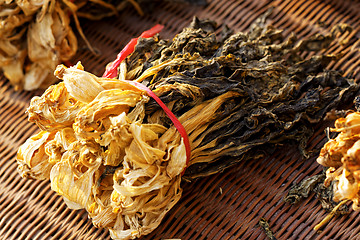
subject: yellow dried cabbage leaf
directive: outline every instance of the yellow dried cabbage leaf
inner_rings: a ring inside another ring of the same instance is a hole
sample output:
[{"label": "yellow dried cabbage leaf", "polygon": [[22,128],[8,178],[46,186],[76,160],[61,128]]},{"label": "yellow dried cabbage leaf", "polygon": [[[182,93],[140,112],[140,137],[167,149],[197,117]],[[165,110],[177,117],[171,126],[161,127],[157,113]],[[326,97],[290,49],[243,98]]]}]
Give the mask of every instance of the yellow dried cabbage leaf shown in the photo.
[{"label": "yellow dried cabbage leaf", "polygon": [[56,132],[48,132],[42,131],[29,138],[19,149],[17,155],[18,169],[22,177],[28,177],[37,179],[41,179],[41,180],[49,178],[51,169],[53,165],[49,160],[49,156],[45,152],[45,145],[54,138]]},{"label": "yellow dried cabbage leaf", "polygon": [[58,66],[55,71],[55,76],[63,80],[66,87],[71,96],[82,102],[87,103],[91,102],[100,92],[105,89],[98,83],[98,77],[89,73],[83,72],[83,66],[79,63],[74,66],[69,68],[68,68],[63,65]]},{"label": "yellow dried cabbage leaf", "polygon": [[42,130],[49,131],[57,130],[61,129],[65,127],[71,127],[78,113],[84,104],[72,97],[70,95],[66,88],[64,83],[62,82],[58,84],[50,86],[44,93],[41,97],[32,97],[30,105],[27,110],[28,114],[28,120],[31,122],[35,122]]},{"label": "yellow dried cabbage leaf", "polygon": [[102,158],[101,157],[101,149],[96,143],[84,141],[75,141],[70,147],[62,156],[61,161],[58,162],[52,167],[50,175],[51,184],[51,188],[66,199],[67,205],[73,209],[79,209],[88,207],[89,200],[93,183],[94,173],[100,166]]}]

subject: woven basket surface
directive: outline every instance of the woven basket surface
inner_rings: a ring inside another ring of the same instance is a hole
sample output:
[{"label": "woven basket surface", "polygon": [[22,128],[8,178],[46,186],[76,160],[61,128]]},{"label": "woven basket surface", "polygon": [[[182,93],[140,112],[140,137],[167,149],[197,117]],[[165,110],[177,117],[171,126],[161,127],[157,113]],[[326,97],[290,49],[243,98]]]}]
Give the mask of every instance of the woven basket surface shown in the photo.
[{"label": "woven basket surface", "polygon": [[[184,191],[182,198],[166,216],[159,227],[153,233],[141,239],[267,239],[265,232],[257,225],[261,216],[267,219],[277,239],[360,239],[360,218],[357,212],[352,211],[349,215],[333,218],[321,233],[317,233],[312,228],[328,214],[322,208],[320,202],[313,196],[294,206],[284,202],[283,198],[292,184],[322,171],[322,167],[315,162],[316,154],[305,160],[294,145],[284,145],[277,148],[274,154],[260,159],[242,162],[231,169],[215,175],[182,184]],[[300,38],[317,33],[328,33],[333,25],[340,23],[349,23],[354,30],[338,37],[326,52],[331,53],[343,53],[342,59],[330,64],[329,68],[341,70],[346,74],[353,73],[356,79],[360,79],[360,2],[345,0],[301,0],[297,1],[281,0],[274,1],[258,0],[209,0],[206,6],[196,6],[180,3],[160,2],[148,11],[145,16],[141,16],[130,6],[118,16],[96,22],[86,21],[80,22],[85,34],[91,43],[101,54],[97,56],[93,55],[80,40],[80,49],[72,63],[81,61],[87,71],[101,75],[107,63],[115,58],[118,51],[133,37],[157,23],[165,24],[165,27],[160,36],[164,38],[171,38],[190,22],[193,16],[215,20],[219,25],[218,32],[225,23],[236,31],[246,31],[254,20],[269,8],[274,7],[269,19],[275,27],[283,29],[286,36],[295,31]],[[42,94],[41,90],[34,92],[16,92],[1,74],[0,79],[0,239],[111,239],[108,230],[95,228],[84,210],[71,210],[67,208],[61,197],[51,191],[49,181],[41,181],[22,179],[16,170],[17,165],[15,159],[18,147],[29,137],[37,131],[37,127],[27,122],[26,109],[32,96]],[[317,153],[326,141],[324,129],[334,123],[328,122],[317,125],[315,134],[308,143],[308,149]]]}]

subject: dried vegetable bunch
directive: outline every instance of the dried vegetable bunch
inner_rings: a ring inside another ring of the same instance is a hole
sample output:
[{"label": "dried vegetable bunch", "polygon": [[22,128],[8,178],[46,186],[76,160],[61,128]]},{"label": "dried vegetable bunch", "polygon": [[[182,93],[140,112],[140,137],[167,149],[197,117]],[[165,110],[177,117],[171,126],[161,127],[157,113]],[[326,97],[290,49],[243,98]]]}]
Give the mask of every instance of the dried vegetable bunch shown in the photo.
[{"label": "dried vegetable bunch", "polygon": [[82,38],[84,39],[90,49],[93,50],[83,33],[80,27],[78,16],[94,20],[113,15],[125,7],[126,3],[131,2],[140,12],[141,10],[136,1],[103,1],[79,0],[75,1],[67,0],[0,0],[0,68],[3,72],[5,76],[16,89],[33,90],[39,88],[45,88],[57,81],[53,74],[57,65],[72,59],[78,48],[78,41],[70,24],[73,22]]},{"label": "dried vegetable bunch", "polygon": [[360,111],[350,113],[345,117],[336,120],[334,128],[331,128],[330,131],[339,133],[334,139],[330,139],[323,147],[317,160],[318,163],[328,168],[326,172],[326,178],[324,182],[325,187],[333,183],[334,201],[341,201],[348,200],[352,201],[352,208],[355,210],[360,210]]},{"label": "dried vegetable bunch", "polygon": [[[312,133],[313,124],[320,121],[329,110],[351,99],[358,87],[354,82],[335,71],[324,70],[328,63],[337,57],[330,55],[315,55],[307,59],[300,57],[304,51],[316,51],[327,47],[343,26],[339,26],[327,35],[317,35],[297,42],[295,34],[284,39],[282,32],[266,24],[263,17],[254,23],[248,33],[225,31],[223,37],[217,38],[215,34],[216,24],[211,21],[200,21],[194,17],[193,22],[172,40],[163,40],[158,37],[140,38],[133,53],[117,66],[112,63],[107,66],[107,71],[117,70],[112,78],[95,76],[85,71],[80,63],[70,68],[58,66],[54,75],[64,81],[48,88],[42,96],[33,98],[28,109],[29,121],[36,123],[42,131],[27,140],[20,148],[17,155],[18,169],[22,176],[39,179],[50,179],[52,189],[62,196],[71,209],[85,208],[96,227],[108,227],[113,239],[132,239],[148,233],[157,227],[166,213],[174,206],[181,196],[180,180],[214,174],[245,159],[256,158],[269,146],[279,143],[295,141],[303,151],[308,138]],[[147,86],[174,114],[187,132],[192,155],[187,159],[185,140],[162,108],[144,88],[138,87],[140,83]]]}]

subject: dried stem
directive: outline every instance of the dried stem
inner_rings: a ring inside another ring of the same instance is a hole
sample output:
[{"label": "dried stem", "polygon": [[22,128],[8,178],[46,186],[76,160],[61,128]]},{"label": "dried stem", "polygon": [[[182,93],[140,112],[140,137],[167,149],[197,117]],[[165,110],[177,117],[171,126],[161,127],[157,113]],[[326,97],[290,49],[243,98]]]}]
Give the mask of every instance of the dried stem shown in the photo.
[{"label": "dried stem", "polygon": [[337,210],[344,204],[350,200],[346,199],[342,201],[335,207],[333,209],[321,222],[314,227],[314,230],[317,231],[323,227],[323,226],[329,222],[334,215],[336,215]]}]

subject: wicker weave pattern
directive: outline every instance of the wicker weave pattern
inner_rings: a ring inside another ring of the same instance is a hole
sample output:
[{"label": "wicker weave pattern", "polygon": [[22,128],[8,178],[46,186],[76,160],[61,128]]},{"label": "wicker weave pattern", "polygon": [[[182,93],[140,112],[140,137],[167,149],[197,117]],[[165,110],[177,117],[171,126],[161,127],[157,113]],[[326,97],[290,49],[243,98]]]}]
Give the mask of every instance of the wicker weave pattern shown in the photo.
[{"label": "wicker weave pattern", "polygon": [[[306,160],[302,159],[295,146],[282,146],[273,155],[259,160],[243,162],[226,172],[193,182],[183,184],[184,192],[182,199],[167,215],[159,228],[143,239],[177,238],[186,239],[267,239],[266,235],[257,224],[261,216],[267,218],[277,239],[359,239],[360,227],[358,213],[353,212],[349,215],[333,219],[321,234],[317,233],[311,229],[326,215],[318,200],[310,198],[296,206],[290,206],[282,201],[285,192],[292,184],[321,171],[321,167],[315,161],[315,156]],[[290,1],[286,0],[269,1],[263,0],[213,0],[206,6],[194,6],[166,3],[161,3],[144,17],[138,16],[135,10],[129,8],[116,19],[111,19],[98,22],[82,22],[84,31],[93,46],[101,52],[100,56],[94,56],[86,49],[81,49],[73,62],[81,60],[86,70],[101,76],[106,63],[114,59],[116,54],[129,39],[157,23],[166,24],[161,36],[165,38],[171,38],[191,21],[192,16],[196,15],[201,18],[209,18],[226,25],[238,31],[246,31],[254,20],[266,11],[270,5],[274,7],[270,19],[275,27],[285,29],[285,36],[295,31],[300,38],[320,32],[327,33],[335,23],[346,22],[354,28],[353,33],[341,35],[330,48],[327,53],[338,53],[343,52],[344,56],[340,61],[332,63],[329,68],[343,70],[345,74],[353,73],[356,79],[360,79],[360,2],[348,0],[331,1],[309,0]],[[31,97],[42,93],[14,92],[7,80],[1,75],[0,80],[0,239],[111,239],[107,230],[94,228],[85,211],[76,211],[68,209],[60,197],[51,191],[49,182],[36,181],[22,179],[17,173],[15,159],[17,148],[30,136],[37,131],[37,127],[27,122],[25,111]],[[319,149],[326,141],[323,129],[327,126],[322,123],[309,143],[309,150]]]}]

